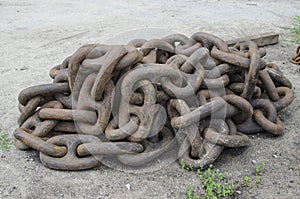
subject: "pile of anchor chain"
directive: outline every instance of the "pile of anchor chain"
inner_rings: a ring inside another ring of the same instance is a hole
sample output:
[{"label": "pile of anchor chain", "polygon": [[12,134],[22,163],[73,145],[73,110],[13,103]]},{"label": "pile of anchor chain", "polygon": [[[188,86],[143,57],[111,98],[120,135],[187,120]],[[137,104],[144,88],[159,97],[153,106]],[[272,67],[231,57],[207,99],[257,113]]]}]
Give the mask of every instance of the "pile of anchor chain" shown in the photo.
[{"label": "pile of anchor chain", "polygon": [[80,170],[94,167],[106,157],[112,157],[127,166],[139,167],[156,160],[163,154],[175,148],[178,159],[196,169],[207,166],[215,161],[225,147],[242,147],[251,144],[247,134],[265,131],[275,135],[283,134],[284,128],[277,113],[291,103],[293,99],[292,85],[275,64],[267,64],[263,58],[266,54],[265,49],[259,49],[255,42],[239,43],[231,47],[218,37],[198,31],[189,38],[181,34],[173,34],[160,39],[145,40],[141,39],[132,40],[126,45],[103,45],[93,44],[83,46],[59,65],[51,69],[50,73],[53,83],[34,86],[24,89],[18,96],[20,115],[18,122],[19,126],[14,132],[17,147],[21,149],[32,148],[40,152],[40,160],[46,167],[64,170]]}]

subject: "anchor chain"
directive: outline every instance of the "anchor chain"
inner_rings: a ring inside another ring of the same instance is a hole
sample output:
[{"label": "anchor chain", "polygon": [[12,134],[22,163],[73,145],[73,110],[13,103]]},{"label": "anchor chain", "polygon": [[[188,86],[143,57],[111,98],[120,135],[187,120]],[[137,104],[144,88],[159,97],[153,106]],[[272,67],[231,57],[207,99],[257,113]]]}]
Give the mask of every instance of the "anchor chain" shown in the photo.
[{"label": "anchor chain", "polygon": [[299,45],[296,50],[296,55],[289,60],[294,64],[300,64],[300,45]]},{"label": "anchor chain", "polygon": [[217,159],[225,147],[244,147],[250,145],[250,140],[247,134],[265,131],[274,135],[284,134],[284,127],[278,116],[278,112],[292,103],[294,97],[291,83],[283,74],[277,65],[264,61],[266,51],[253,42],[238,43],[231,48],[220,38],[206,33],[198,32],[189,37],[181,34],[174,34],[158,39],[135,39],[124,45],[115,45],[93,44],[83,46],[57,66],[53,67],[50,72],[53,83],[29,87],[20,92],[18,99],[20,114],[18,121],[19,126],[14,132],[17,147],[21,149],[32,148],[39,151],[42,164],[48,168],[63,170],[82,170],[94,167],[108,157],[113,158],[123,165],[134,167],[146,166],[170,150],[176,150],[177,158],[197,169],[206,167]]}]

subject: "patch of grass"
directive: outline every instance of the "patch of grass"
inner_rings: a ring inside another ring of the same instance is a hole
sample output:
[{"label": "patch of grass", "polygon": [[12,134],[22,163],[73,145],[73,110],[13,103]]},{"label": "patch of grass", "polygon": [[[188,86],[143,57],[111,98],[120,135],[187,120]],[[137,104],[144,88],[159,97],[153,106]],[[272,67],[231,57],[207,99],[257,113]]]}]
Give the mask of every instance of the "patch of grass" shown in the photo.
[{"label": "patch of grass", "polygon": [[295,17],[292,21],[291,24],[291,25],[287,27],[288,26],[282,26],[274,25],[285,30],[288,30],[292,35],[292,39],[290,39],[290,42],[297,44],[300,44],[300,16]]},{"label": "patch of grass", "polygon": [[8,137],[7,133],[5,132],[0,128],[0,145],[2,150],[9,150],[11,147],[12,142],[11,141]]},{"label": "patch of grass", "polygon": [[[202,168],[197,170],[197,173],[201,183],[202,183],[205,189],[205,193],[204,194],[201,198],[208,199],[215,199],[233,196],[235,193],[235,185],[230,183],[229,184],[229,180],[228,173],[222,173],[217,170],[213,168],[213,165],[210,165],[207,169],[203,170]],[[185,190],[186,198],[189,199],[196,199],[201,197],[194,191],[194,187],[190,184]],[[193,170],[192,165],[186,166],[183,161],[179,163],[181,164],[181,168],[189,171]]]},{"label": "patch of grass", "polygon": [[235,192],[235,186],[234,184],[230,184],[228,180],[228,173],[221,173],[217,170],[213,168],[213,165],[210,165],[205,171],[198,170],[198,174],[200,179],[206,190],[205,191],[204,198],[209,199],[215,199],[223,197],[233,196]]},{"label": "patch of grass", "polygon": [[200,199],[200,197],[194,190],[194,188],[192,184],[188,185],[188,186],[185,190],[186,195],[186,199]]},{"label": "patch of grass", "polygon": [[291,165],[290,164],[289,169],[300,172],[300,166],[295,165]]},{"label": "patch of grass", "polygon": [[[237,185],[229,182],[229,176],[227,172],[223,173],[216,169],[215,170],[212,164],[206,169],[201,168],[197,170],[198,177],[205,189],[205,193],[199,196],[195,190],[192,184],[188,185],[185,189],[185,193],[186,199],[196,199],[200,198],[207,199],[232,198],[236,197],[235,196],[236,190]],[[261,184],[262,178],[263,170],[265,166],[265,162],[260,162],[255,168],[253,176],[246,175],[244,178],[244,183],[247,187],[251,188],[256,188]],[[192,171],[193,167],[190,165],[186,165],[182,159],[180,162],[181,168],[188,171]],[[291,169],[300,171],[300,167],[292,166],[288,167]]]},{"label": "patch of grass", "polygon": [[255,169],[255,176],[251,177],[250,178],[247,174],[244,178],[244,181],[247,186],[250,187],[254,187],[260,184],[261,184],[262,176],[262,169],[264,168],[265,164],[263,161],[262,163],[258,164]]},{"label": "patch of grass", "polygon": [[187,165],[185,164],[183,159],[181,159],[180,164],[181,168],[188,171],[193,171],[194,170],[192,165],[190,164],[191,165]]}]

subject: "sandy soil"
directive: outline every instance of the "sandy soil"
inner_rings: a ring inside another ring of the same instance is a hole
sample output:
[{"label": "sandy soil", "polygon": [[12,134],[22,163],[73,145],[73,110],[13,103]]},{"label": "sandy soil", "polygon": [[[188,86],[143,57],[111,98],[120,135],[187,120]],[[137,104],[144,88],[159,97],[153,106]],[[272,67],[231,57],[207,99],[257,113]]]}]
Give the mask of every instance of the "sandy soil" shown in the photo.
[{"label": "sandy soil", "polygon": [[[272,30],[282,33],[282,39],[287,39],[287,33],[272,24],[288,25],[294,16],[299,15],[300,2],[296,0],[292,1],[268,0],[264,1],[230,0],[209,1],[193,0],[189,1],[169,0],[162,1],[156,0],[150,1],[122,0],[105,1],[87,0],[68,1],[14,0],[0,1],[0,38],[1,44],[0,53],[1,57],[0,62],[0,127],[10,134],[17,126],[16,122],[18,117],[17,98],[18,93],[26,87],[43,83],[51,82],[48,72],[51,67],[59,63],[83,44],[92,43],[111,43],[115,37],[121,33],[131,30],[131,37],[135,29],[146,29],[145,37],[151,36],[150,28],[161,28],[161,32],[153,31],[160,35],[173,32],[179,32],[189,35],[198,31],[212,33],[226,40],[255,33],[260,33]],[[91,170],[79,172],[66,172],[47,169],[41,165],[37,153],[33,151],[19,151],[14,146],[8,151],[0,151],[0,198],[184,198],[184,188],[193,183],[199,191],[203,190],[195,173],[182,170],[177,163],[171,165],[155,172],[139,174],[131,174],[117,171],[103,165]],[[282,42],[274,46],[267,47],[267,55],[266,60],[279,64],[281,68],[293,83],[296,98],[292,105],[280,113],[280,117],[285,123],[285,135],[276,138],[267,134],[261,134],[252,136],[251,146],[243,149],[226,149],[216,163],[216,168],[229,173],[236,184],[241,185],[245,175],[252,175],[256,165],[252,161],[267,163],[263,171],[262,182],[260,186],[251,189],[240,187],[241,195],[236,194],[238,198],[297,198],[300,194],[300,172],[289,168],[291,166],[300,166],[300,126],[299,122],[300,114],[299,104],[300,92],[299,74],[296,66],[291,64],[288,60],[290,56],[294,54],[295,44],[288,47]],[[130,191],[125,187],[128,182],[131,186]]]}]

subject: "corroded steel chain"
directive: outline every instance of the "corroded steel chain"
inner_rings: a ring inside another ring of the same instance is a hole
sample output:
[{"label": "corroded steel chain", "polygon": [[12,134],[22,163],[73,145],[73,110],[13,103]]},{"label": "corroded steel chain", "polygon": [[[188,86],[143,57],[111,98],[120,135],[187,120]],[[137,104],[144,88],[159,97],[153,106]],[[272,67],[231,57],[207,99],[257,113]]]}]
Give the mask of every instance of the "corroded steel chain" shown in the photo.
[{"label": "corroded steel chain", "polygon": [[300,45],[299,45],[296,50],[296,55],[289,60],[294,64],[300,64]]},{"label": "corroded steel chain", "polygon": [[65,170],[80,170],[94,167],[105,158],[112,157],[123,165],[137,167],[146,165],[165,153],[175,148],[178,158],[196,169],[207,166],[216,160],[225,147],[242,147],[251,144],[247,134],[265,131],[278,136],[284,132],[283,125],[278,116],[278,112],[289,105],[293,99],[292,85],[275,64],[268,64],[262,59],[266,54],[265,49],[259,49],[254,42],[239,43],[231,48],[222,40],[212,35],[199,32],[189,38],[181,34],[175,34],[159,39],[146,40],[140,39],[131,40],[127,45],[102,45],[94,44],[82,46],[73,55],[68,57],[59,65],[51,69],[49,74],[54,83],[35,86],[24,89],[19,95],[19,109],[21,113],[18,121],[19,127],[14,131],[17,147],[21,149],[32,148],[40,152],[40,160],[46,167]]}]

